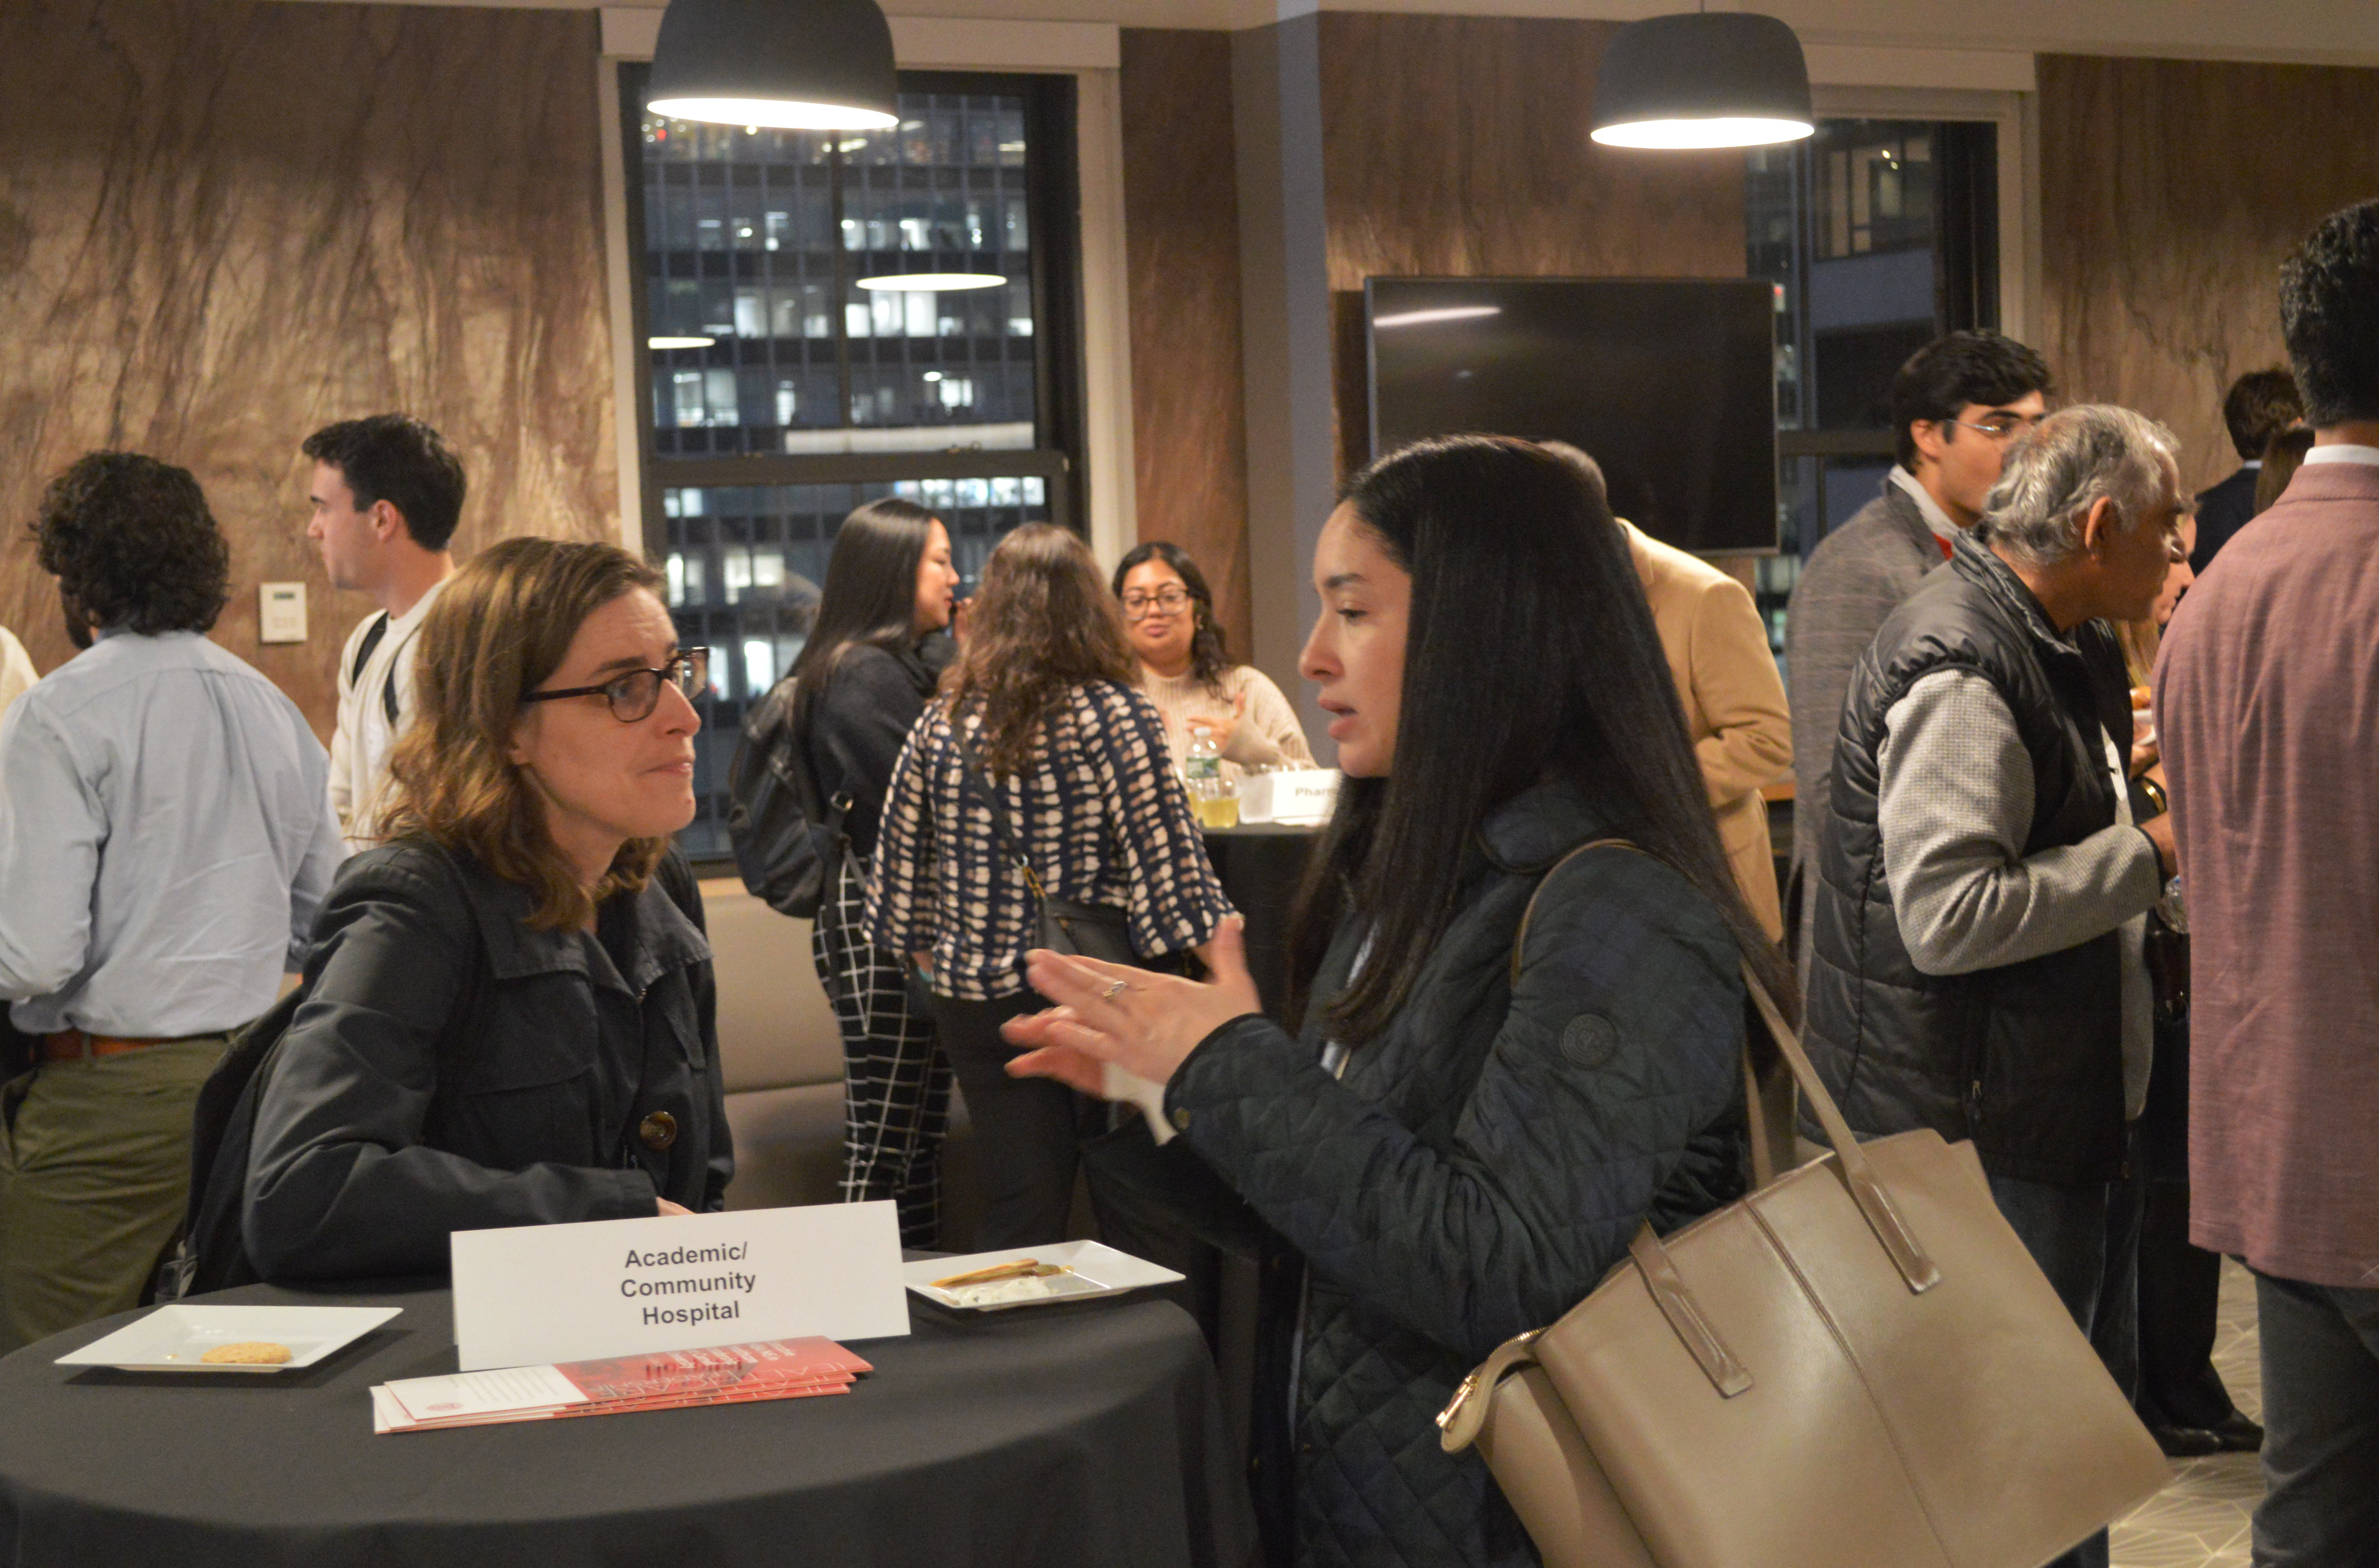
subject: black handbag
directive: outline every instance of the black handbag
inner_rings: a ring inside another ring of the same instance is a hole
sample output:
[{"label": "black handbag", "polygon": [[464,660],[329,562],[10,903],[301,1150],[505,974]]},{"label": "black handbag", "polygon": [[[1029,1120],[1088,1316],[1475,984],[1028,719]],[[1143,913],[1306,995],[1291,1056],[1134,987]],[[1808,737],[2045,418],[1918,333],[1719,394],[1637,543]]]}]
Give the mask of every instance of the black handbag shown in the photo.
[{"label": "black handbag", "polygon": [[1165,959],[1153,962],[1142,958],[1132,948],[1126,910],[1049,898],[1012,827],[1003,803],[979,757],[972,738],[965,733],[953,715],[951,726],[969,779],[986,805],[1000,850],[1024,878],[1037,904],[1035,946],[1063,954],[1142,968],[1171,967]]}]

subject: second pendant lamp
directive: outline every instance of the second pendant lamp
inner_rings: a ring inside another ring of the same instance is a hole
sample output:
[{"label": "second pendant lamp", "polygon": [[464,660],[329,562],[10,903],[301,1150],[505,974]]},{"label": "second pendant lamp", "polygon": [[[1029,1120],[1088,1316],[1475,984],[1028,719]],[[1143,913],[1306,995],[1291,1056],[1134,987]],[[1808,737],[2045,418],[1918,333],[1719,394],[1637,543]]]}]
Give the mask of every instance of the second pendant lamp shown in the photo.
[{"label": "second pendant lamp", "polygon": [[1628,24],[1612,36],[1600,65],[1590,135],[1597,143],[1630,148],[1701,149],[1761,146],[1811,136],[1815,119],[1805,56],[1793,30],[1778,18],[1742,12],[1703,12],[1652,18]]},{"label": "second pendant lamp", "polygon": [[876,129],[898,123],[897,79],[889,26],[876,0],[670,0],[659,26],[646,103],[654,114],[694,121],[796,129]]}]

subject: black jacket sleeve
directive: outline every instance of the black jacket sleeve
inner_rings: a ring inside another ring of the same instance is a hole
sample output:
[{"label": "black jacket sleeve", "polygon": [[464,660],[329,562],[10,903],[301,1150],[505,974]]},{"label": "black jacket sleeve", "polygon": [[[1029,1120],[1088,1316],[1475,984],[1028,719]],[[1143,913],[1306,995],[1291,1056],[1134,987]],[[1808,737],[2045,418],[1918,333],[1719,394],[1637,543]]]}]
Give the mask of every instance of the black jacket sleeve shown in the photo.
[{"label": "black jacket sleeve", "polygon": [[1551,1321],[1586,1295],[1621,1257],[1697,1137],[1726,1114],[1738,1087],[1743,995],[1735,947],[1716,912],[1673,873],[1643,856],[1615,848],[1582,855],[1549,878],[1529,927],[1518,981],[1448,1148],[1437,1148],[1325,1071],[1274,1024],[1252,1015],[1223,1028],[1198,1047],[1167,1085],[1168,1110],[1187,1113],[1187,1140],[1330,1284],[1469,1360],[1483,1357],[1507,1337]]},{"label": "black jacket sleeve", "polygon": [[848,790],[855,804],[844,829],[862,853],[872,853],[881,810],[897,763],[908,737],[924,709],[927,694],[918,684],[922,665],[912,666],[881,649],[862,645],[851,648],[839,661],[811,720],[808,750],[822,804]]},{"label": "black jacket sleeve", "polygon": [[472,909],[460,888],[426,873],[422,862],[382,862],[349,866],[320,912],[306,978],[309,992],[276,1052],[257,1111],[243,1221],[247,1250],[266,1279],[348,1278],[444,1271],[454,1230],[647,1216],[656,1209],[654,1183],[645,1172],[544,1163],[502,1171],[425,1144],[422,1137],[439,1080],[439,1044],[454,1007],[473,996],[482,959]]}]

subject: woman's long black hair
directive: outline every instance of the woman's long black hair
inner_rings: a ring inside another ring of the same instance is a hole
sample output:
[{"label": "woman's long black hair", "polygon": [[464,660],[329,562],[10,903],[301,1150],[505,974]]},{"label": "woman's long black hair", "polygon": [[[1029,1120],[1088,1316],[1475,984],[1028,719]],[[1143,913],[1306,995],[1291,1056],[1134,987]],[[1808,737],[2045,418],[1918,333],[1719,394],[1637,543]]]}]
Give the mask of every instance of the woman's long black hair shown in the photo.
[{"label": "woman's long black hair", "polygon": [[807,735],[810,718],[843,657],[854,646],[866,645],[890,649],[914,642],[919,573],[934,518],[924,508],[896,498],[864,503],[849,514],[838,529],[812,631],[788,674],[797,679],[792,722],[795,736]]},{"label": "woman's long black hair", "polygon": [[1679,872],[1720,911],[1747,959],[1789,1013],[1797,1010],[1792,969],[1743,899],[1725,857],[1674,687],[1629,550],[1607,507],[1571,464],[1527,441],[1468,435],[1415,442],[1376,462],[1348,481],[1341,498],[1413,582],[1395,754],[1387,778],[1347,779],[1301,890],[1290,940],[1298,1012],[1334,927],[1351,910],[1371,921],[1371,945],[1359,976],[1329,1008],[1330,1032],[1351,1045],[1377,1035],[1407,1000],[1410,984],[1453,917],[1468,853],[1492,809],[1539,782],[1568,782],[1622,835]]},{"label": "woman's long black hair", "polygon": [[1166,541],[1147,541],[1124,555],[1112,575],[1111,591],[1120,602],[1126,579],[1134,569],[1153,560],[1164,563],[1179,576],[1190,599],[1195,628],[1190,645],[1191,674],[1220,695],[1222,679],[1229,668],[1226,642],[1214,608],[1212,593],[1200,567],[1185,549]]}]

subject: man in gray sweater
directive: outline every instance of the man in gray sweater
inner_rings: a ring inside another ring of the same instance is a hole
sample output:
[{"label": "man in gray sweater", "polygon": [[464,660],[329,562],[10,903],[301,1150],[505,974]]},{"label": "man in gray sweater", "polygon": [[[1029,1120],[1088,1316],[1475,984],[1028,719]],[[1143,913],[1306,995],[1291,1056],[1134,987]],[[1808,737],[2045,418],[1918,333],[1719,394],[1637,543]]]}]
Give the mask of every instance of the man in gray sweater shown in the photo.
[{"label": "man in gray sweater", "polygon": [[1786,645],[1796,796],[1789,911],[1804,911],[1819,822],[1827,807],[1830,767],[1850,673],[1885,620],[1949,554],[1950,542],[1979,515],[2011,444],[2041,418],[2052,386],[2047,365],[2035,350],[1995,332],[1958,332],[1930,343],[1900,368],[1890,392],[1898,460],[1878,497],[1819,543],[1800,575],[1789,604]]},{"label": "man in gray sweater", "polygon": [[[2126,409],[2088,405],[2052,415],[2014,451],[1980,521],[1955,542],[1950,561],[1888,618],[1852,674],[1817,860],[1805,1042],[1854,1130],[1877,1136],[1924,1128],[1974,1143],[1999,1206],[2127,1393],[2136,1375],[2135,1268],[2141,1195],[2131,1129],[2145,1100],[2153,1042],[2153,994],[2142,954],[2143,922],[2175,869],[2169,818],[2133,822],[2125,778],[2132,730],[2127,680],[2109,621],[2146,619],[2172,564],[2186,557],[2180,524],[2187,510],[2168,431]],[[2104,1537],[2064,1559],[2059,1568],[2105,1568]]]}]

